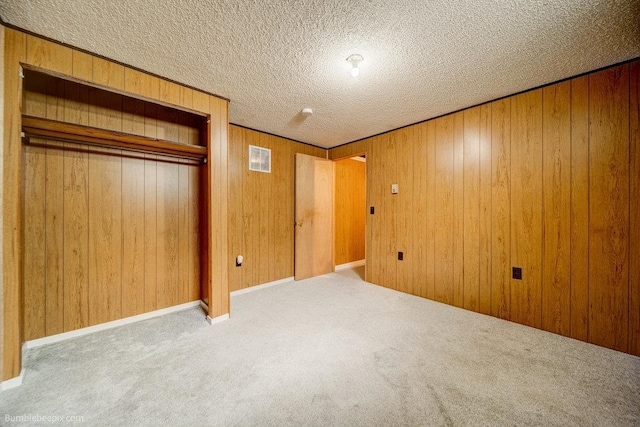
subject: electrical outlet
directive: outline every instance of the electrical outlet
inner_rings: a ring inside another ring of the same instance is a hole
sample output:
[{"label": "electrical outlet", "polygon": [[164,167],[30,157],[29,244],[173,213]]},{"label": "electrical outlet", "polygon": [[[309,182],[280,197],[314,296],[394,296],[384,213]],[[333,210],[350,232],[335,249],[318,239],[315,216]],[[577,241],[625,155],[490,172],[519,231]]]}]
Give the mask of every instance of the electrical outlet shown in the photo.
[{"label": "electrical outlet", "polygon": [[403,258],[403,252],[398,252],[398,260],[401,260],[402,262]]},{"label": "electrical outlet", "polygon": [[522,280],[522,268],[518,267],[513,267],[512,270],[512,278],[518,280]]},{"label": "electrical outlet", "polygon": [[375,210],[373,206],[371,206],[370,209],[370,214],[374,214]]}]

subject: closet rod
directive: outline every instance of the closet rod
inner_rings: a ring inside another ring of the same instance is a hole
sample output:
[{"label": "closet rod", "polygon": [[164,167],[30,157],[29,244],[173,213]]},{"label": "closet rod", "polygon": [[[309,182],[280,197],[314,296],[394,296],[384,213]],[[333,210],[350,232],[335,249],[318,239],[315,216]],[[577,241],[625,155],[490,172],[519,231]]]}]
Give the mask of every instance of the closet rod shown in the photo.
[{"label": "closet rod", "polygon": [[199,145],[190,145],[124,133],[46,119],[22,115],[22,129],[27,137],[37,137],[45,139],[51,139],[86,145],[92,145],[109,148],[124,149],[135,151],[165,155],[175,157],[193,159],[206,162],[207,148]]}]

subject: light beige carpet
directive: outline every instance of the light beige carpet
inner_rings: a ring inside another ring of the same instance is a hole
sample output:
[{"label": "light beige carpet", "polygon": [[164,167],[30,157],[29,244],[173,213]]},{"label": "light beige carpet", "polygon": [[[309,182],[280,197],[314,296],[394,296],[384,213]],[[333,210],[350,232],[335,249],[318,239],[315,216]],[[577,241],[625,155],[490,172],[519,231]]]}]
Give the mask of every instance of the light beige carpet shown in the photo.
[{"label": "light beige carpet", "polygon": [[11,416],[84,416],[84,425],[536,425],[616,426],[640,424],[640,358],[628,355],[364,283],[354,271],[345,271],[303,281],[288,283],[233,297],[231,320],[210,327],[199,308],[31,350],[25,359],[26,375],[23,386],[0,393],[0,424],[11,425]]}]

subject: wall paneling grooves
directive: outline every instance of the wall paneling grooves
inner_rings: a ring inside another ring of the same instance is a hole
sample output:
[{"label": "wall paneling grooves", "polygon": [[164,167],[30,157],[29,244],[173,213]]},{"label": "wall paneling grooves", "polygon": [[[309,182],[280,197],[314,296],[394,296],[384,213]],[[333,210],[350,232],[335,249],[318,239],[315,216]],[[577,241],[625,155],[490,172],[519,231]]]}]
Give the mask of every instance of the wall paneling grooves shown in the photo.
[{"label": "wall paneling grooves", "polygon": [[[367,206],[375,206],[375,215],[367,215],[367,281],[640,356],[640,61],[635,61],[491,102],[328,151],[333,160],[365,151],[367,155]],[[522,267],[522,280],[512,279],[511,267]],[[391,183],[401,184],[397,196],[390,193]],[[397,261],[397,251],[404,251],[404,261]]]},{"label": "wall paneling grooves", "polygon": [[[230,292],[290,277],[294,275],[294,202],[295,152],[325,158],[326,150],[237,126],[231,125],[229,135],[229,215],[228,219],[229,237],[229,276]],[[248,171],[248,145],[258,146],[271,149],[272,169],[271,173]],[[243,255],[244,261],[241,267],[235,267],[235,259],[237,255]]]},{"label": "wall paneling grooves", "polygon": [[[202,252],[200,296],[209,297],[209,316],[213,318],[229,313],[227,253],[227,153],[228,101],[20,31],[1,27],[4,34],[4,59],[3,218],[3,250],[2,277],[3,289],[2,380],[18,376],[21,369],[21,345],[27,339],[143,312],[194,299],[195,293],[197,258],[193,255],[198,249]],[[111,155],[104,149],[57,150],[50,141],[47,147],[24,146],[20,135],[22,112],[146,136],[186,141],[193,140],[197,131],[189,121],[183,123],[174,113],[177,108],[192,111],[209,119],[204,133],[208,152],[202,180],[198,179],[191,165],[163,162],[153,154],[135,158]],[[20,70],[22,64],[86,82],[88,87],[59,79],[37,81],[24,93]],[[199,242],[195,232],[197,221],[201,221],[199,238],[209,242],[209,247],[196,248]],[[211,204],[200,204],[206,191]],[[108,90],[108,94],[93,90],[95,86]],[[42,235],[39,242],[27,236]],[[207,213],[201,217],[195,214],[198,209]],[[45,272],[42,276],[34,276],[35,271]],[[49,215],[56,210],[64,215]]]},{"label": "wall paneling grooves", "polygon": [[365,259],[365,226],[366,192],[365,185],[366,171],[366,163],[348,158],[334,162],[334,177],[335,215],[334,254],[335,264],[339,265]]}]

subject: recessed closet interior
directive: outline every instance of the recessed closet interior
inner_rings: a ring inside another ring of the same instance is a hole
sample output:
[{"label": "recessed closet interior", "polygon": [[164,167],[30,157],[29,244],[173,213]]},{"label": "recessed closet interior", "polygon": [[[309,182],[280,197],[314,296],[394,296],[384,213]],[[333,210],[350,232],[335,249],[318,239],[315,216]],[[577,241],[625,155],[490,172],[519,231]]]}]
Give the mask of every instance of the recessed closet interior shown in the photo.
[{"label": "recessed closet interior", "polygon": [[[202,299],[207,300],[207,287],[202,285],[202,245],[204,156],[190,155],[189,145],[205,153],[207,118],[203,115],[129,96],[32,69],[25,69],[23,83],[23,125],[43,119],[56,129],[71,125],[74,135],[65,136],[68,129],[58,133],[26,133],[23,138],[24,162],[24,261],[24,340],[31,340]],[[105,137],[97,143],[93,135],[111,130],[114,139],[141,137],[140,142],[151,147],[133,149],[114,146]],[[153,146],[175,146],[176,151],[169,154]]]}]

